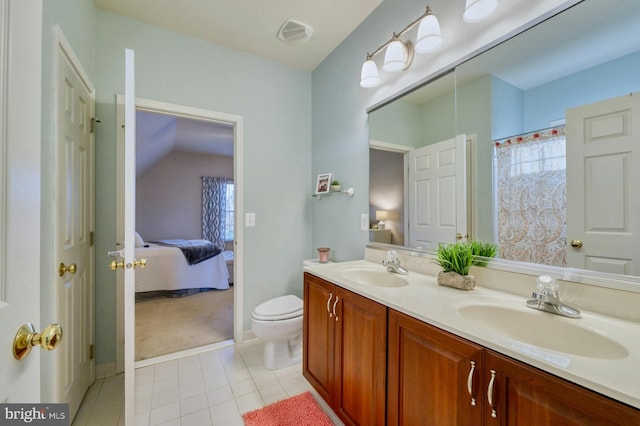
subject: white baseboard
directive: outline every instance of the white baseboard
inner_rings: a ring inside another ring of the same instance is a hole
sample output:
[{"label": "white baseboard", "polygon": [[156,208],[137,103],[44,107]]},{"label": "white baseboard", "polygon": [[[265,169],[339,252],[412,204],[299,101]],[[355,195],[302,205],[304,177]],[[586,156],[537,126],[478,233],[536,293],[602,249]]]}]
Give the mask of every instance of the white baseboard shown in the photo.
[{"label": "white baseboard", "polygon": [[96,379],[112,376],[116,374],[116,363],[114,362],[104,364],[96,365],[95,370]]}]

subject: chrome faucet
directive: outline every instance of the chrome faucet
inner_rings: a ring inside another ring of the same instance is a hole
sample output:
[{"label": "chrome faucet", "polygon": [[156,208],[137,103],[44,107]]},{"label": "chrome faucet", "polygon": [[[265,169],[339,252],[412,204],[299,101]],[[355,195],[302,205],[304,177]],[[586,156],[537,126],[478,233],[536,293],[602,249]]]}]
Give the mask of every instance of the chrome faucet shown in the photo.
[{"label": "chrome faucet", "polygon": [[397,256],[397,253],[393,250],[389,250],[387,253],[387,259],[383,260],[381,264],[386,267],[387,271],[403,275],[407,275],[408,271],[400,265],[400,261]]},{"label": "chrome faucet", "polygon": [[571,318],[581,318],[580,311],[562,303],[558,295],[558,286],[554,279],[548,275],[541,275],[538,279],[537,291],[532,293],[532,299],[527,300],[526,305],[531,308]]}]

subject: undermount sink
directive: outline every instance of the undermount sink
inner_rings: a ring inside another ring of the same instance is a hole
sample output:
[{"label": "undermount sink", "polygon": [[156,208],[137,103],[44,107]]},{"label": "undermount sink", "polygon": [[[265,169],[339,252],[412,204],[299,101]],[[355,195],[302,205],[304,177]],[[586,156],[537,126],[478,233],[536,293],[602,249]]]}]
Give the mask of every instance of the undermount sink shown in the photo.
[{"label": "undermount sink", "polygon": [[481,326],[520,342],[549,350],[592,358],[607,359],[619,359],[627,357],[629,353],[625,347],[607,337],[601,333],[581,325],[580,319],[566,319],[548,313],[536,311],[527,311],[513,307],[483,304],[476,305],[466,305],[458,307],[458,312],[461,317],[477,326]]},{"label": "undermount sink", "polygon": [[407,286],[408,282],[400,276],[386,270],[381,265],[380,269],[375,269],[363,267],[351,267],[341,270],[340,273],[345,279],[361,284],[382,287],[400,287]]}]

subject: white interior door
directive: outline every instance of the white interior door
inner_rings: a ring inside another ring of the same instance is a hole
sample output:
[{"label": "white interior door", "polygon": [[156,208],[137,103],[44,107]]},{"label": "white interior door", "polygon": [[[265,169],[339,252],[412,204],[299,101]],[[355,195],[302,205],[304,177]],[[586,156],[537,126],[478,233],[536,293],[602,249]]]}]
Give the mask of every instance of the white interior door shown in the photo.
[{"label": "white interior door", "polygon": [[11,348],[14,336],[21,324],[32,323],[40,332],[40,263],[41,129],[41,70],[42,2],[33,0],[0,0],[0,130],[0,201],[0,341],[2,345],[0,352],[0,402],[40,402],[40,363],[41,349],[35,348],[22,362],[14,359]]},{"label": "white interior door", "polygon": [[466,202],[466,154],[465,150],[466,140],[464,135],[413,150],[409,154],[409,234],[409,246],[435,250],[440,243],[447,243],[456,242],[456,234],[467,235]]},{"label": "white interior door", "polygon": [[56,287],[57,299],[57,316],[66,336],[60,344],[58,355],[58,401],[69,403],[69,416],[73,419],[87,390],[94,380],[93,341],[93,309],[94,299],[92,241],[93,217],[93,170],[94,152],[92,127],[91,122],[95,109],[94,90],[62,34],[58,31],[58,66],[56,94],[57,128],[57,174],[58,178],[56,194],[58,214],[57,227],[57,259],[60,266],[59,277]]},{"label": "white interior door", "polygon": [[122,238],[118,250],[108,254],[118,257],[116,264],[118,273],[117,284],[124,286],[122,290],[118,289],[119,296],[122,295],[123,302],[124,334],[124,349],[123,353],[125,396],[124,418],[127,425],[135,423],[134,409],[135,397],[135,271],[136,263],[134,242],[135,224],[135,139],[135,87],[134,54],[133,50],[125,49],[125,83],[124,106],[124,138],[122,170],[118,170],[118,175],[123,174],[123,180],[118,182],[124,186],[121,196],[122,221],[118,221],[117,237]]},{"label": "white interior door", "polygon": [[567,110],[566,121],[567,165],[567,264],[571,267],[611,273],[634,275],[640,274],[640,248],[638,231],[640,206],[640,132],[637,128],[640,124],[640,93],[636,93]]}]

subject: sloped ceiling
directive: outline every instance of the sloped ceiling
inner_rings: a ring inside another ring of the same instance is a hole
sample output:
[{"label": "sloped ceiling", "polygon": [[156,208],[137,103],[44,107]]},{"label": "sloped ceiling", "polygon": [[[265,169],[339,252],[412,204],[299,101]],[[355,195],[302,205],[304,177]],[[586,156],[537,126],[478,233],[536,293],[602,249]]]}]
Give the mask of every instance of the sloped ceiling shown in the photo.
[{"label": "sloped ceiling", "polygon": [[165,157],[175,151],[193,152],[230,157],[233,157],[234,131],[232,124],[214,121],[198,120],[138,110],[136,114],[136,177],[142,176]]}]

